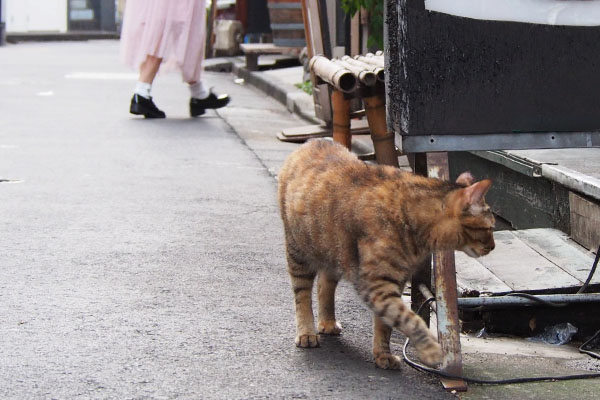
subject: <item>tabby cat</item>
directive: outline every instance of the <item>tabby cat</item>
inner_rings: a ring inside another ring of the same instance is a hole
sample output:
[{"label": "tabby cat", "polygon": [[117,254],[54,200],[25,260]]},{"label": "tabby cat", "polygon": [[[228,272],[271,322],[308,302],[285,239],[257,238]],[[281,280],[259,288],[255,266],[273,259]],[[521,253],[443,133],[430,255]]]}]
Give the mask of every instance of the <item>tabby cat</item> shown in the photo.
[{"label": "tabby cat", "polygon": [[279,204],[284,225],[288,268],[295,300],[297,334],[295,340],[297,347],[319,347],[319,337],[315,329],[312,308],[312,290],[314,278],[318,275],[318,334],[340,335],[341,327],[336,321],[334,306],[335,288],[342,277],[350,281],[374,314],[373,354],[378,368],[399,369],[401,359],[391,354],[389,345],[392,328],[397,328],[410,338],[423,362],[432,366],[441,362],[441,348],[423,320],[402,302],[401,295],[406,281],[428,255],[437,250],[461,250],[473,258],[485,255],[494,248],[493,234],[494,218],[483,198],[492,182],[487,180],[474,183],[470,173],[463,173],[455,183],[420,176],[391,167],[366,164],[340,145],[327,140],[312,140],[301,146],[287,158],[279,174]]}]

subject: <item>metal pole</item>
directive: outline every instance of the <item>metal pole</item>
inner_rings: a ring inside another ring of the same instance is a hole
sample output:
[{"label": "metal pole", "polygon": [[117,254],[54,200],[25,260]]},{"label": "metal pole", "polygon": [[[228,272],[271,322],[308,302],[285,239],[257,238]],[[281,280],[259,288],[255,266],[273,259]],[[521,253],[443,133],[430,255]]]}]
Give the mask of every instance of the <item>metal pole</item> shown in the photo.
[{"label": "metal pole", "polygon": [[[411,307],[414,312],[416,312],[423,302],[431,296],[423,295],[422,292],[417,288],[422,284],[428,287],[432,287],[432,257],[430,254],[416,270],[411,277]],[[425,153],[410,154],[409,160],[411,160],[411,166],[416,174],[427,176],[427,161]],[[430,326],[430,313],[425,313],[422,317],[428,326]]]},{"label": "metal pole", "polygon": [[[435,292],[437,311],[437,317],[438,339],[443,349],[442,371],[461,377],[463,371],[460,338],[460,324],[458,316],[456,272],[455,266],[454,251],[438,251],[433,254],[433,261]],[[444,180],[449,180],[448,153],[427,153],[427,160],[428,176]],[[466,381],[442,378],[441,382],[446,390],[467,391]]]},{"label": "metal pole", "polygon": [[568,304],[590,302],[600,302],[600,293],[592,293],[588,294],[564,294],[542,295],[534,295],[539,301],[515,295],[481,297],[465,298],[458,298],[458,306],[467,309],[470,307],[488,307],[527,306],[544,306],[543,302],[547,302],[559,304]]}]

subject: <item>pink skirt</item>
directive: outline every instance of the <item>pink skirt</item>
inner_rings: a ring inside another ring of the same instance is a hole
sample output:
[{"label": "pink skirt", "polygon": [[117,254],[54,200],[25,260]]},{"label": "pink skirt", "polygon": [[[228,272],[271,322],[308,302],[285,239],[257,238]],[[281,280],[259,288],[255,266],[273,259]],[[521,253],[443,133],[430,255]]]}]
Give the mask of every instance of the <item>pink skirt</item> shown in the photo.
[{"label": "pink skirt", "polygon": [[181,70],[183,79],[187,82],[200,81],[204,57],[206,33],[206,13],[205,0],[127,0],[124,15],[121,37],[121,56],[124,63],[138,70],[148,55],[158,57],[163,59],[160,70],[165,71],[177,68]]}]

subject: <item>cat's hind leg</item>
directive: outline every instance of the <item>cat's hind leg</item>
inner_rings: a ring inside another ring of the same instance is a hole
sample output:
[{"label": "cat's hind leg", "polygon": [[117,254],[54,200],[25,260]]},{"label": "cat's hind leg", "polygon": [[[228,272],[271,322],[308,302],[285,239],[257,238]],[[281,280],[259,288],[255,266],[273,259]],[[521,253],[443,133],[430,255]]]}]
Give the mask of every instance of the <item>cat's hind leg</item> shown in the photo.
[{"label": "cat's hind leg", "polygon": [[318,332],[322,334],[335,335],[339,335],[342,329],[335,317],[335,292],[338,282],[338,280],[323,271],[318,274],[318,303],[319,307],[318,318]]},{"label": "cat's hind leg", "polygon": [[383,369],[399,369],[402,363],[400,358],[392,354],[390,350],[390,341],[392,330],[393,329],[389,327],[376,315],[374,315],[373,324],[373,354],[376,366]]},{"label": "cat's hind leg", "polygon": [[318,336],[314,327],[314,317],[312,309],[312,289],[316,273],[307,269],[305,266],[294,261],[288,254],[288,271],[290,275],[292,288],[294,294],[295,300],[296,328],[296,336],[295,340],[296,346],[306,348],[318,347],[319,343]]}]

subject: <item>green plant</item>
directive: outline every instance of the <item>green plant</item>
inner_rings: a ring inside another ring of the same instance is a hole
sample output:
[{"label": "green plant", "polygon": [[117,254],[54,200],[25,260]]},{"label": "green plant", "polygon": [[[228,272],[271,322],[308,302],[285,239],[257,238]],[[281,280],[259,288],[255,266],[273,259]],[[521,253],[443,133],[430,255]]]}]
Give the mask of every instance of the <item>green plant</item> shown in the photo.
[{"label": "green plant", "polygon": [[384,0],[341,0],[342,9],[351,16],[354,16],[362,7],[369,12],[369,36],[367,40],[367,45],[370,49],[375,48],[382,50],[383,48],[383,34],[384,20],[383,16],[384,6]]},{"label": "green plant", "polygon": [[312,82],[310,81],[306,81],[306,82],[295,84],[296,87],[302,90],[308,94],[311,95],[313,94],[313,89]]}]

